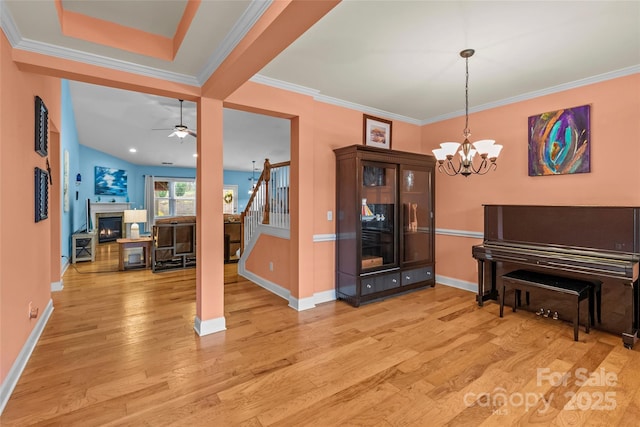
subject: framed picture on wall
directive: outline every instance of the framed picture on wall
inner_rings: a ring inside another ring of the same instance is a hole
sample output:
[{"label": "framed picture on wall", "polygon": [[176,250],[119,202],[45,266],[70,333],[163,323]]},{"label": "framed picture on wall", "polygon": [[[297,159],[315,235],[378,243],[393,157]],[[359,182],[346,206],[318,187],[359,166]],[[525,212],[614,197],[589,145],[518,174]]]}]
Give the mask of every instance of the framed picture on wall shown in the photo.
[{"label": "framed picture on wall", "polygon": [[585,173],[590,172],[590,105],[581,106],[551,111],[528,117],[528,129],[529,133],[528,146],[528,176],[538,176]]},{"label": "framed picture on wall", "polygon": [[96,166],[95,169],[95,195],[110,195],[127,197],[127,171],[118,169]]},{"label": "framed picture on wall", "polygon": [[42,99],[38,95],[35,98],[35,150],[40,156],[45,157],[48,153],[48,110]]},{"label": "framed picture on wall", "polygon": [[387,149],[391,149],[392,123],[391,121],[363,114],[363,145]]},{"label": "framed picture on wall", "polygon": [[48,186],[49,176],[48,171],[35,167],[34,173],[35,177],[35,195],[34,199],[35,203],[35,222],[38,222],[48,218]]}]

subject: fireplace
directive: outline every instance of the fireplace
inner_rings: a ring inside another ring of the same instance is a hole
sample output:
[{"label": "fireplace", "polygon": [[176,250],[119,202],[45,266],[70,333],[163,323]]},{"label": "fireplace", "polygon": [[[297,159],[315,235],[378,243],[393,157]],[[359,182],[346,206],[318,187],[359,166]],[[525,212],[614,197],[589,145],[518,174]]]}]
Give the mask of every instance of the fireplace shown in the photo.
[{"label": "fireplace", "polygon": [[98,242],[101,243],[115,241],[120,238],[124,237],[124,231],[123,212],[110,212],[108,213],[96,213]]}]

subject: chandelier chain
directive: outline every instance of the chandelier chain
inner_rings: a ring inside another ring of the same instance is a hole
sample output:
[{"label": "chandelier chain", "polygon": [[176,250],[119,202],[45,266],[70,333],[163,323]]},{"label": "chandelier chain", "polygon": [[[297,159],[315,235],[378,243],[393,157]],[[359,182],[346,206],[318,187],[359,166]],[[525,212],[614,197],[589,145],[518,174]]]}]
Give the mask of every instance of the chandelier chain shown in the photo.
[{"label": "chandelier chain", "polygon": [[469,116],[468,118],[469,112],[468,113],[469,108],[468,87],[469,78],[468,63],[468,58],[469,57],[465,58],[466,65],[465,84],[465,124],[464,135],[467,139],[470,134],[469,125],[468,127]]}]

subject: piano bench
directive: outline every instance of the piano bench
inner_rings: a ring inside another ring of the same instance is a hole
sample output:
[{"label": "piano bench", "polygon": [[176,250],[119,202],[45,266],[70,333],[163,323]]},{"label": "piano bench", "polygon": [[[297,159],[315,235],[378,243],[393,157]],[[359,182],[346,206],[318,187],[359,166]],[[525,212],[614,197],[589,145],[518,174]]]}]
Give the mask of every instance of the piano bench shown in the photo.
[{"label": "piano bench", "polygon": [[504,303],[505,295],[507,287],[513,288],[515,291],[513,310],[515,313],[520,294],[523,290],[527,292],[527,303],[529,302],[528,291],[533,288],[549,290],[576,297],[576,306],[573,323],[574,329],[574,341],[578,341],[579,319],[579,314],[580,302],[587,299],[589,309],[587,322],[585,328],[585,332],[589,334],[590,326],[594,321],[594,299],[597,299],[598,322],[601,322],[600,315],[601,282],[597,281],[590,281],[557,276],[536,272],[524,270],[516,270],[502,275],[502,291],[500,301],[500,317],[503,317]]}]

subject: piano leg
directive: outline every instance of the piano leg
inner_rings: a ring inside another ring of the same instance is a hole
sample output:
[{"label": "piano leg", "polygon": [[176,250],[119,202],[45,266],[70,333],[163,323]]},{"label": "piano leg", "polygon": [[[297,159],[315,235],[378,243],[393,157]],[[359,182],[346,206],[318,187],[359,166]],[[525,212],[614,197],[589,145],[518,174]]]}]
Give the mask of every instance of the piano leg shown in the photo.
[{"label": "piano leg", "polygon": [[478,265],[477,269],[478,277],[478,293],[476,298],[479,306],[482,307],[484,300],[484,260],[478,258]]},{"label": "piano leg", "polygon": [[632,349],[634,345],[638,339],[638,329],[640,326],[640,301],[639,280],[632,282],[633,294],[633,312],[632,333],[622,333],[623,344],[627,349]]},{"label": "piano leg", "polygon": [[490,299],[497,300],[498,296],[496,285],[496,272],[497,270],[495,261],[490,261],[490,279],[491,287],[488,293],[485,294],[484,280],[485,274],[485,265],[483,259],[478,259],[478,293],[476,297],[478,305],[481,307],[483,306],[483,302]]}]

